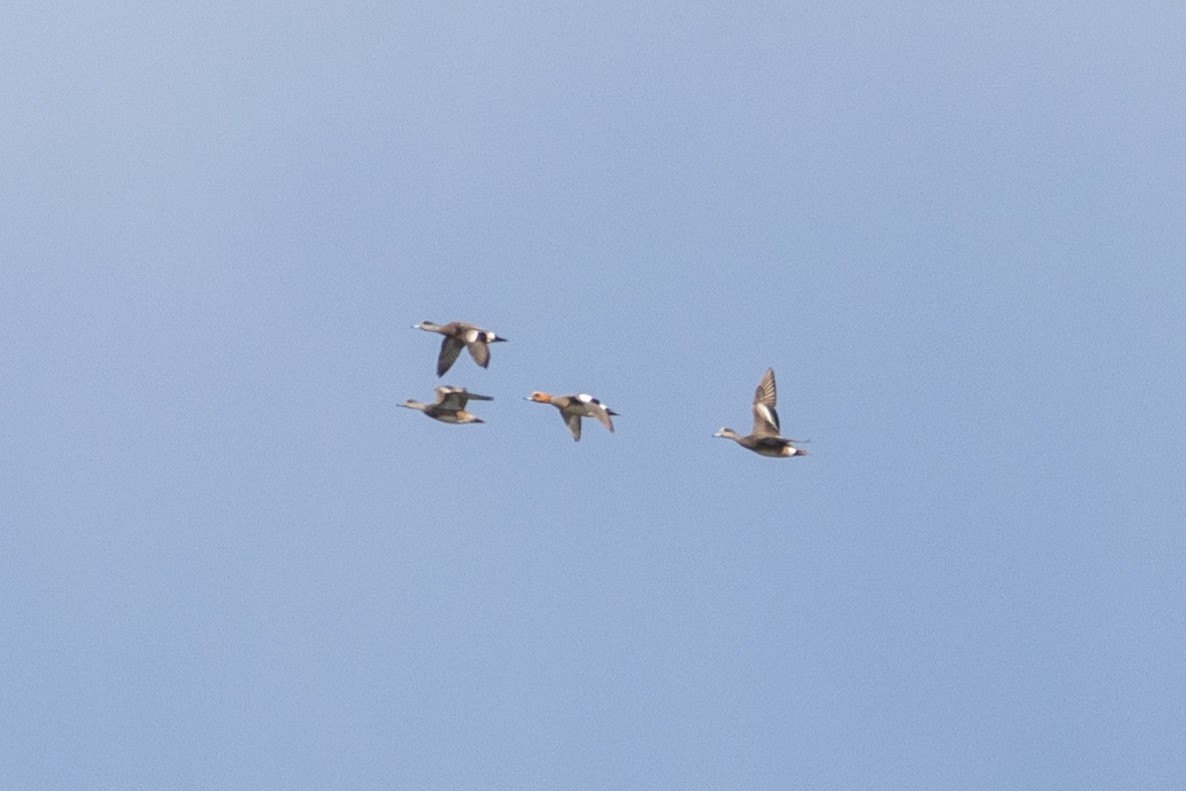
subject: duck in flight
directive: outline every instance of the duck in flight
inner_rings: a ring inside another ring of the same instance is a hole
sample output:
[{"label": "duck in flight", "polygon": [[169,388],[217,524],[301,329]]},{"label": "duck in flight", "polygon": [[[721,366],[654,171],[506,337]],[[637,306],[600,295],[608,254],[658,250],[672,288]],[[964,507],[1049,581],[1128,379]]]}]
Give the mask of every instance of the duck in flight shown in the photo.
[{"label": "duck in flight", "polygon": [[453,424],[484,423],[482,419],[468,412],[465,408],[469,400],[491,401],[492,397],[469,392],[464,388],[452,386],[440,386],[435,389],[436,400],[432,405],[409,399],[398,406],[419,410],[430,417],[439,421]]},{"label": "duck in flight", "polygon": [[494,333],[466,322],[454,321],[442,326],[428,320],[412,326],[415,328],[438,333],[444,336],[441,346],[436,369],[438,377],[443,376],[451,367],[457,359],[462,349],[466,348],[475,362],[484,369],[488,366],[490,357],[489,343],[507,341]]},{"label": "duck in flight", "polygon": [[558,408],[575,441],[579,441],[581,436],[581,417],[595,417],[612,433],[614,429],[611,417],[620,415],[603,404],[596,398],[587,394],[556,396],[536,390],[525,400],[550,404]]},{"label": "duck in flight", "polygon": [[772,457],[786,457],[808,455],[807,451],[794,445],[797,440],[781,437],[779,418],[776,410],[777,394],[774,370],[769,368],[757,388],[752,405],[754,420],[752,432],[744,436],[727,427],[722,427],[714,436],[732,439],[745,448],[761,455]]}]

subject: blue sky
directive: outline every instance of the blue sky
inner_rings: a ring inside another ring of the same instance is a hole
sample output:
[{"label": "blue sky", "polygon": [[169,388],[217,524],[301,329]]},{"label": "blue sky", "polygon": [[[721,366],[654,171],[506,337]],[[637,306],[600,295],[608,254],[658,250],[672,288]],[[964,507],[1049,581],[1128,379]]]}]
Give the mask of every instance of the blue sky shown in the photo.
[{"label": "blue sky", "polygon": [[[1186,11],[1172,3],[935,4],[665,3],[343,4],[17,4],[0,13],[0,136],[7,162],[0,188],[0,394],[0,771],[10,788],[322,789],[327,788],[1171,789],[1186,786],[1186,470],[1183,463],[1186,338]],[[493,395],[482,426],[445,426],[394,405],[431,396],[437,339],[410,327],[420,320],[471,320],[505,335],[487,371],[462,358],[443,381]],[[769,366],[778,372],[784,433],[813,440],[807,459],[766,460],[711,436],[723,424],[747,430],[753,388]],[[534,390],[593,393],[622,414],[612,435],[593,423],[574,444],[553,409],[521,400]]]}]

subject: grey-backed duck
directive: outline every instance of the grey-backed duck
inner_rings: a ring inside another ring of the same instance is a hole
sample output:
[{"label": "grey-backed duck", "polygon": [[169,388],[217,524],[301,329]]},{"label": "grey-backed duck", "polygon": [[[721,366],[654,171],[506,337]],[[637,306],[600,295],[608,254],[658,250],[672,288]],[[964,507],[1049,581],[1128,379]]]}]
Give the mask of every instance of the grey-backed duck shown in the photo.
[{"label": "grey-backed duck", "polygon": [[587,394],[556,396],[536,390],[525,400],[550,404],[558,408],[575,441],[579,441],[581,436],[581,417],[595,417],[611,432],[615,431],[611,417],[620,415],[603,404],[596,398]]},{"label": "grey-backed duck", "polygon": [[507,341],[494,333],[466,322],[454,321],[442,326],[430,321],[424,321],[412,327],[444,335],[437,363],[437,376],[443,376],[455,362],[463,348],[467,348],[475,363],[484,368],[488,367],[490,356],[489,343]]},{"label": "grey-backed duck", "polygon": [[409,399],[398,406],[419,410],[430,417],[442,422],[457,424],[476,423],[484,423],[485,421],[466,411],[465,408],[469,400],[491,401],[493,397],[468,392],[465,388],[450,386],[440,386],[435,389],[436,400],[432,405]]},{"label": "grey-backed duck", "polygon": [[776,408],[777,394],[774,370],[770,367],[762,378],[755,393],[752,406],[754,418],[752,433],[744,436],[727,427],[721,428],[714,436],[732,439],[745,448],[761,455],[772,457],[784,457],[808,455],[807,451],[793,444],[798,441],[781,436],[779,418]]}]

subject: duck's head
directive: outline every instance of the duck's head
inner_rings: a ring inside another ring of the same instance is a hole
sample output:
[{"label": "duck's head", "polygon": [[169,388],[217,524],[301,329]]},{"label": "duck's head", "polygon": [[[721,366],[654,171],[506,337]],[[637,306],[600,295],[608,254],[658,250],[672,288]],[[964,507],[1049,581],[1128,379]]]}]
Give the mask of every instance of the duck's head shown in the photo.
[{"label": "duck's head", "polygon": [[727,427],[722,427],[712,436],[716,437],[733,438],[738,436],[736,432],[732,429]]},{"label": "duck's head", "polygon": [[411,399],[406,399],[403,403],[396,405],[402,407],[416,409],[422,409],[425,405],[418,401]]},{"label": "duck's head", "polygon": [[533,391],[530,396],[524,398],[526,400],[543,403],[551,403],[552,397],[550,394],[540,391]]}]

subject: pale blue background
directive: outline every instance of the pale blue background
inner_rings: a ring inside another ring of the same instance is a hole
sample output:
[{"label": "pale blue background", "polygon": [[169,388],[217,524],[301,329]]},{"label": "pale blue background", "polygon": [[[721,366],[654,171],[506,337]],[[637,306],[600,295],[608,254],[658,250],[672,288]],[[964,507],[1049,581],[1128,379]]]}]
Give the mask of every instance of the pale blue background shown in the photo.
[{"label": "pale blue background", "polygon": [[[17,789],[1186,789],[1186,79],[1186,5],[1079,1],[982,3],[8,3],[0,13],[0,786]],[[438,338],[409,328],[419,320],[473,320],[509,337],[485,372],[463,358],[444,381],[494,395],[483,426],[447,427],[394,405],[431,394]],[[766,460],[710,435],[724,423],[748,431],[750,397],[765,367],[777,369],[785,433],[813,440],[808,459]],[[575,445],[553,409],[521,400],[532,389],[592,392],[622,413],[614,436],[593,423]]]}]

